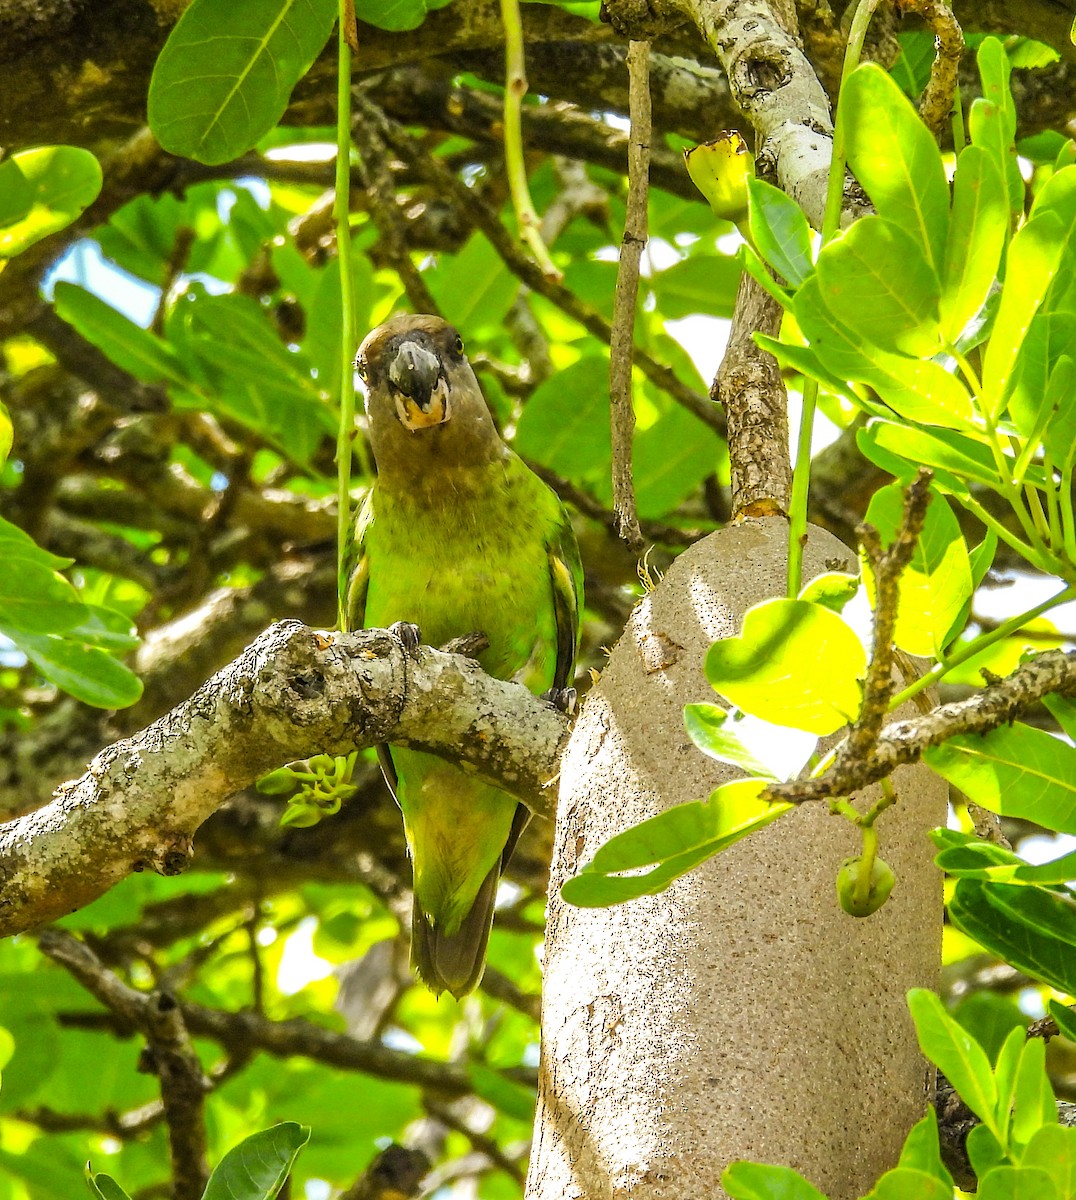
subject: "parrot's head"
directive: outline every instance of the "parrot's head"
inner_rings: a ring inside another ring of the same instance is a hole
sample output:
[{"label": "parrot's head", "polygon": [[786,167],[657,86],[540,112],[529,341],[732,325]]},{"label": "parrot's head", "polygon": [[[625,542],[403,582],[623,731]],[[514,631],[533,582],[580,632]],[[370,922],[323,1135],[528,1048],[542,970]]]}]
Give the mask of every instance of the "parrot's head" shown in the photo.
[{"label": "parrot's head", "polygon": [[457,331],[438,316],[405,314],[394,317],[368,334],[359,348],[354,365],[366,387],[366,407],[372,448],[380,470],[426,471],[437,465],[475,465],[505,452]]}]

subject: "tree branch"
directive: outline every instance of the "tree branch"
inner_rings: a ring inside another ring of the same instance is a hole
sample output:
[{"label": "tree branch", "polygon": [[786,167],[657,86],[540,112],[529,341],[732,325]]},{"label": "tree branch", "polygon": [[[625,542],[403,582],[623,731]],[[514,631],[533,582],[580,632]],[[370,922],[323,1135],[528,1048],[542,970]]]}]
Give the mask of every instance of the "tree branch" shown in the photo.
[{"label": "tree branch", "polygon": [[282,764],[320,752],[342,754],[389,741],[462,760],[482,778],[506,788],[540,815],[550,816],[554,803],[549,790],[569,726],[565,716],[520,685],[489,678],[476,663],[422,646],[410,657],[398,639],[382,629],[330,636],[291,621],[275,624],[188,700],[141,732],[101,751],[82,778],[63,785],[47,806],[0,827],[0,937],[80,908],[133,871],[149,867],[167,876],[183,871],[192,852],[191,839],[200,824],[235,793]]},{"label": "tree branch", "polygon": [[148,1069],[159,1077],[163,1110],[168,1127],[175,1200],[199,1200],[209,1176],[204,1117],[204,1097],[210,1085],[195,1054],[177,1001],[167,992],[144,993],[126,985],[114,973],[107,969],[86,945],[64,930],[46,929],[38,941],[42,951],[74,976],[90,993],[118,1017],[140,1030],[146,1038],[147,1052],[144,1058]]},{"label": "tree branch", "polygon": [[840,756],[832,768],[821,777],[771,785],[763,794],[765,800],[800,803],[846,796],[890,775],[899,766],[919,761],[925,750],[959,734],[984,733],[1011,722],[1048,694],[1076,695],[1076,652],[1045,651],[1019,667],[1007,677],[963,701],[943,705],[920,717],[887,725],[863,757]]}]

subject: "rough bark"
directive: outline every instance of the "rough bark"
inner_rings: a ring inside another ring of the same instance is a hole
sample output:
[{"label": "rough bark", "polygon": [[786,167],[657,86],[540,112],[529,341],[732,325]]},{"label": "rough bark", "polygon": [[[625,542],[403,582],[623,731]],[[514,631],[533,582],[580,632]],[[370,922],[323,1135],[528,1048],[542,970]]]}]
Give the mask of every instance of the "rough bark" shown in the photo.
[{"label": "rough bark", "polygon": [[422,647],[408,653],[398,638],[381,629],[351,634],[322,634],[293,621],[272,626],[238,659],[185,702],[140,733],[102,750],[82,778],[61,786],[50,805],[0,826],[0,937],[61,916],[89,902],[131,872],[149,867],[167,876],[183,871],[192,852],[191,840],[197,828],[231,796],[277,766],[318,753],[341,754],[389,741],[447,755],[460,746],[477,774],[509,789],[523,801],[548,812],[549,791],[567,724],[565,716],[521,686],[488,677],[475,662]]},{"label": "rough bark", "polygon": [[[713,696],[700,667],[712,640],[735,633],[747,607],[783,590],[787,524],[777,517],[723,529],[679,556],[657,589],[641,602],[584,707],[563,761],[548,917],[539,1105],[528,1200],[681,1200],[719,1196],[721,1170],[736,1158],[785,1163],[802,1171],[834,1200],[858,1196],[896,1159],[902,1140],[927,1103],[929,1078],[903,1000],[908,987],[937,985],[943,897],[925,831],[945,820],[946,786],[923,766],[899,769],[892,778],[900,802],[878,824],[883,853],[899,880],[890,902],[871,918],[856,921],[839,910],[834,883],[840,861],[857,850],[853,828],[816,805],[790,814],[676,882],[667,892],[607,910],[569,908],[557,888],[608,837],[679,802],[702,797],[736,773],[697,752],[682,729],[681,706]],[[851,566],[855,555],[825,531],[813,530],[804,555],[808,574]]]}]

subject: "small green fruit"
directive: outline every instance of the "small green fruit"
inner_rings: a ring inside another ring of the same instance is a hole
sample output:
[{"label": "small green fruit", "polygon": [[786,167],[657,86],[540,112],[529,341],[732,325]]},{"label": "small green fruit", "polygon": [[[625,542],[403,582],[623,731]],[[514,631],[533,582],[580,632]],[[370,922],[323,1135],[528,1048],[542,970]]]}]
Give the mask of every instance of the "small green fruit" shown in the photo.
[{"label": "small green fruit", "polygon": [[838,872],[836,883],[839,901],[843,910],[851,916],[866,917],[877,911],[889,897],[895,882],[895,875],[891,867],[881,858],[875,856],[868,881],[865,877],[865,864],[860,856],[845,859]]}]

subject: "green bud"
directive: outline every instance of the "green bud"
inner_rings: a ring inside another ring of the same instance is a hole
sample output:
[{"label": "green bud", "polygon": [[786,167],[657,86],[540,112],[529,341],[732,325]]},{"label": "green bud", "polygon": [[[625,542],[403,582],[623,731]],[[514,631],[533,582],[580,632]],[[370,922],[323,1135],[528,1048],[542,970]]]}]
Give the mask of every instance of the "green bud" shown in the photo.
[{"label": "green bud", "polygon": [[258,780],[256,784],[256,790],[262,794],[277,795],[284,794],[293,790],[297,782],[295,772],[288,766],[284,766],[269,773]]},{"label": "green bud", "polygon": [[866,917],[877,911],[889,897],[895,882],[895,875],[891,867],[881,858],[875,856],[868,881],[864,878],[865,865],[860,855],[844,860],[838,872],[836,883],[839,901],[842,909],[851,916]]},{"label": "green bud", "polygon": [[279,827],[304,828],[318,824],[324,814],[317,805],[312,805],[301,803],[290,803],[279,818]]}]

